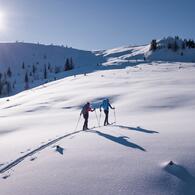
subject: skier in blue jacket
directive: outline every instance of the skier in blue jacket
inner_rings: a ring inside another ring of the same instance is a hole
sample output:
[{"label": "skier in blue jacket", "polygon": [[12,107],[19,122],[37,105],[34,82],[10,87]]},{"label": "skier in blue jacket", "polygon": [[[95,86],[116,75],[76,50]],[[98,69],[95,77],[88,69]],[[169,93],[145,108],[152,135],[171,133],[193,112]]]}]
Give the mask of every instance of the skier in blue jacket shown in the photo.
[{"label": "skier in blue jacket", "polygon": [[109,124],[108,119],[109,112],[109,108],[114,109],[116,108],[112,107],[110,103],[109,104],[109,99],[104,99],[106,100],[103,100],[101,105],[100,106],[100,113],[102,111],[102,107],[103,108],[105,115],[104,126],[108,125]]}]

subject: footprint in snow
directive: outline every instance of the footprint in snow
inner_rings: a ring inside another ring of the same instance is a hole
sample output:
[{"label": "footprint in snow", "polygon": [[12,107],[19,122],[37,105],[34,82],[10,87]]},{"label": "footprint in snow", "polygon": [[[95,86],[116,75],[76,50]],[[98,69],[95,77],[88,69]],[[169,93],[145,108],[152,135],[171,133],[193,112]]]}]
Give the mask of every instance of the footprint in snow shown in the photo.
[{"label": "footprint in snow", "polygon": [[2,178],[2,179],[6,179],[11,176],[10,175],[10,174],[6,174],[8,175],[4,175]]},{"label": "footprint in snow", "polygon": [[32,157],[31,156],[30,161],[33,161],[37,159],[37,157]]},{"label": "footprint in snow", "polygon": [[58,145],[54,148],[56,148],[56,152],[60,153],[62,156],[64,152],[64,148],[63,148]]},{"label": "footprint in snow", "polygon": [[31,149],[30,148],[25,151],[19,152],[22,154],[30,151]]}]

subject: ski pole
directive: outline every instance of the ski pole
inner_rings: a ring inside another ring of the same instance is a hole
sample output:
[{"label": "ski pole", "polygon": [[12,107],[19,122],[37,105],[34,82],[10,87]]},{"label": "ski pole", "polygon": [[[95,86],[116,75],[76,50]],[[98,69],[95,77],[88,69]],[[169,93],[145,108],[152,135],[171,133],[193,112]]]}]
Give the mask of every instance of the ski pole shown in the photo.
[{"label": "ski pole", "polygon": [[99,123],[96,110],[95,109],[95,113],[98,125],[99,125]]},{"label": "ski pole", "polygon": [[100,112],[99,122],[99,126],[100,128],[101,118],[101,110]]},{"label": "ski pole", "polygon": [[81,118],[81,115],[80,115],[76,125],[76,127],[74,131],[76,131]]},{"label": "ski pole", "polygon": [[114,123],[116,123],[116,116],[115,107],[114,110]]}]

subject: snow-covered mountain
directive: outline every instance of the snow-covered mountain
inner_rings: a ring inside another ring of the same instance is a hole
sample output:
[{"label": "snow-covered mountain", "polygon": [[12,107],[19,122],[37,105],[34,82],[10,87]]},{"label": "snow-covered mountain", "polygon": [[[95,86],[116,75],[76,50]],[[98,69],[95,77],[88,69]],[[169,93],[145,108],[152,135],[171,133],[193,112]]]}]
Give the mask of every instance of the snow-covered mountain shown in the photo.
[{"label": "snow-covered mountain", "polygon": [[[1,78],[0,87],[0,95],[7,95],[14,94],[25,89],[34,87],[39,85],[65,76],[58,74],[65,71],[66,60],[73,61],[73,65],[76,69],[81,67],[85,67],[97,65],[98,63],[102,63],[103,59],[99,56],[96,56],[93,52],[89,51],[85,51],[71,48],[55,46],[49,45],[49,46],[37,44],[19,43],[0,43],[0,80]],[[26,77],[28,77],[28,83],[26,81]],[[26,83],[28,86],[26,88]]]},{"label": "snow-covered mountain", "polygon": [[39,64],[39,66],[43,66],[45,63],[46,65],[49,63],[54,66],[59,66],[64,67],[66,59],[71,57],[75,60],[74,61],[76,67],[80,66],[84,66],[95,65],[100,62],[102,61],[101,57],[97,57],[93,52],[75,49],[62,46],[46,45],[39,44],[23,43],[0,43],[0,58],[1,70],[7,70],[7,66],[13,67],[15,71],[17,71],[21,69],[23,63],[27,66],[31,67],[34,63],[34,65]]},{"label": "snow-covered mountain", "polygon": [[[26,89],[32,88],[44,83],[63,78],[71,74],[73,75],[91,72],[97,70],[109,68],[117,68],[137,65],[142,63],[156,61],[195,62],[195,49],[186,47],[184,41],[178,38],[177,39],[168,37],[168,38],[157,41],[157,48],[155,51],[150,49],[151,45],[137,46],[129,46],[99,51],[87,51],[70,48],[62,46],[45,45],[25,43],[0,43],[0,95],[1,97],[15,94]],[[72,64],[73,68],[68,74],[67,72],[67,61]],[[169,48],[177,42],[177,47],[174,51]]]},{"label": "snow-covered mountain", "polygon": [[[117,69],[96,70],[86,75],[81,74],[74,76],[69,76],[60,80],[54,81],[9,97],[0,99],[0,144],[0,195],[52,195],[56,194],[83,195],[89,194],[96,195],[141,195],[145,194],[156,195],[178,194],[183,195],[195,195],[195,173],[194,158],[195,140],[194,122],[195,108],[195,63],[168,62],[159,62],[145,63],[135,66],[121,67]],[[80,115],[81,108],[89,100],[94,108],[98,108],[100,103],[105,97],[109,98],[111,103],[116,109],[110,111],[109,122],[117,122],[109,126],[102,126],[105,114],[97,109],[89,114],[89,127],[96,127],[88,131],[82,131],[83,119]],[[169,166],[170,161],[175,163]]]},{"label": "snow-covered mountain", "polygon": [[[131,46],[99,51],[86,51],[56,46],[48,46],[36,44],[16,43],[0,44],[0,68],[1,76],[0,88],[3,96],[10,85],[10,97],[1,97],[0,102],[0,195],[59,195],[63,194],[78,195],[141,195],[145,194],[156,195],[166,195],[170,194],[179,195],[195,195],[195,168],[194,164],[195,134],[194,128],[195,102],[195,76],[194,49],[186,47],[179,39],[168,39],[153,41],[153,45]],[[113,124],[103,127],[104,113],[99,111],[100,104],[104,98],[109,98],[112,106],[117,109],[109,111],[109,121]],[[81,131],[83,123],[83,118],[80,114],[82,107],[86,102],[90,102],[95,111],[89,114],[89,131]],[[75,66],[69,72],[66,69],[67,64]]]},{"label": "snow-covered mountain", "polygon": [[159,61],[186,62],[195,62],[195,45],[193,41],[193,48],[189,48],[188,46],[188,42],[189,41],[180,39],[177,37],[175,38],[169,37],[167,38],[161,39],[156,41],[157,47],[155,50],[150,50],[151,46],[150,44],[141,46],[132,46],[122,47],[101,51],[100,50],[99,55],[103,55],[105,59],[105,65],[111,65],[115,64],[116,65],[123,64],[130,65],[142,63],[146,61],[150,62],[155,61]]}]

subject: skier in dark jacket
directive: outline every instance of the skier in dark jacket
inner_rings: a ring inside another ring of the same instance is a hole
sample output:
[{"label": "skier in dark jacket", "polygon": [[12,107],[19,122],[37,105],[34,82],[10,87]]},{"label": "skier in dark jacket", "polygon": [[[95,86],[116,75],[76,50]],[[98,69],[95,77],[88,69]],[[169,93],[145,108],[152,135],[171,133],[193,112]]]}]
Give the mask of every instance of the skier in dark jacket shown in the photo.
[{"label": "skier in dark jacket", "polygon": [[103,108],[105,115],[104,126],[108,125],[109,124],[108,119],[109,112],[109,108],[114,109],[116,108],[112,107],[110,103],[109,104],[109,99],[105,99],[105,101],[104,99],[101,105],[100,104],[100,112],[103,110],[101,108]]},{"label": "skier in dark jacket", "polygon": [[93,112],[95,109],[92,109],[89,102],[87,102],[83,107],[80,114],[81,116],[83,113],[83,117],[85,121],[84,120],[83,130],[87,130],[88,128],[88,123],[89,111]]}]

